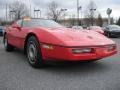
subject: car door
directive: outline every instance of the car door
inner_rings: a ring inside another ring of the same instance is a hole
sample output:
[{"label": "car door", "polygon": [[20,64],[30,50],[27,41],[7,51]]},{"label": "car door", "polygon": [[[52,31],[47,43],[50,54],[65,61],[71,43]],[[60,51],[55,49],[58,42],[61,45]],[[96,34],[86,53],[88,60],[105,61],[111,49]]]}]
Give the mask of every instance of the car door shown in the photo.
[{"label": "car door", "polygon": [[16,47],[17,45],[17,41],[15,37],[16,37],[17,28],[14,26],[18,25],[22,26],[21,25],[17,23],[20,22],[19,20],[18,22],[14,22],[11,26],[6,29],[7,30],[7,34],[8,42],[12,45]]},{"label": "car door", "polygon": [[[12,45],[13,45],[18,48],[23,49],[24,48],[24,44],[25,38],[27,34],[27,32],[23,26],[22,25],[22,20],[20,20],[15,23],[14,24],[12,27],[11,34],[10,32],[10,36],[12,43],[11,41]],[[21,27],[19,28],[15,26],[17,26]]]}]

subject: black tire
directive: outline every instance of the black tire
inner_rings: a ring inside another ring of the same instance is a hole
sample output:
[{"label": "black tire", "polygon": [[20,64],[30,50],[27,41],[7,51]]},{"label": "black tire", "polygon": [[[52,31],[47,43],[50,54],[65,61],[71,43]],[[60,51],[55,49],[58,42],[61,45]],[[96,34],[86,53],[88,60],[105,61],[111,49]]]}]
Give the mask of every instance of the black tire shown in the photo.
[{"label": "black tire", "polygon": [[8,43],[8,40],[6,35],[4,35],[3,41],[5,50],[8,52],[10,52],[14,50],[14,47]]},{"label": "black tire", "polygon": [[26,50],[29,64],[33,67],[36,68],[42,67],[43,66],[43,62],[41,50],[40,45],[36,37],[32,36],[30,37],[29,37],[27,41],[27,45]]}]

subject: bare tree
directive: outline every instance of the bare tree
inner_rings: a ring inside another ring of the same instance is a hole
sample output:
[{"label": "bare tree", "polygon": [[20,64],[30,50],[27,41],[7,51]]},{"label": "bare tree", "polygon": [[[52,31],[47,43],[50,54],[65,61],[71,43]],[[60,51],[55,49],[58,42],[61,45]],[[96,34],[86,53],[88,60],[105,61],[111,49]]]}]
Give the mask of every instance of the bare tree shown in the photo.
[{"label": "bare tree", "polygon": [[120,26],[120,16],[116,24]]},{"label": "bare tree", "polygon": [[97,8],[96,4],[92,1],[89,2],[91,3],[89,3],[85,12],[86,23],[90,25],[90,24],[93,25],[94,25],[95,19],[95,18],[97,15],[96,16],[97,12]]},{"label": "bare tree", "polygon": [[58,21],[59,18],[61,17],[63,10],[58,8],[59,5],[57,5],[59,4],[54,1],[53,1],[49,3],[48,6],[47,16],[50,18],[55,19],[53,20]]},{"label": "bare tree", "polygon": [[99,14],[97,20],[97,25],[102,27],[103,25],[103,20],[101,14]]},{"label": "bare tree", "polygon": [[11,12],[13,16],[14,14],[14,19],[19,19],[24,17],[25,16],[29,16],[29,11],[26,5],[23,3],[19,1],[16,1],[10,5],[10,14]]}]

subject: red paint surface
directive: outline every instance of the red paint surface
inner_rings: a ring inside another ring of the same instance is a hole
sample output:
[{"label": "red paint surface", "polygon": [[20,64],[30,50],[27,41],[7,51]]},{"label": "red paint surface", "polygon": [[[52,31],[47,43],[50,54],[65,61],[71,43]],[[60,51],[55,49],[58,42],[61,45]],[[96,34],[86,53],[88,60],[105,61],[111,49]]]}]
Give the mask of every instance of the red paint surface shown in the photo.
[{"label": "red paint surface", "polygon": [[[54,28],[38,27],[34,28],[22,27],[21,30],[19,30],[16,28],[11,27],[14,26],[15,22],[14,24],[7,28],[6,30],[8,41],[9,43],[18,48],[23,49],[24,49],[25,41],[26,38],[28,34],[32,33],[35,34],[41,45],[45,43],[53,46],[53,48],[52,50],[46,49],[41,47],[42,53],[42,55],[45,60],[49,60],[53,59],[58,60],[67,60],[72,61],[87,60],[91,60],[104,58],[112,55],[116,54],[117,51],[116,48],[113,50],[108,52],[106,47],[105,46],[113,45],[116,46],[115,42],[109,39],[103,35],[96,32],[87,30],[81,31],[74,30],[66,28]],[[72,53],[72,49],[76,49],[83,48],[83,47],[92,48],[94,49],[94,51],[93,53],[79,54],[74,54]]]}]

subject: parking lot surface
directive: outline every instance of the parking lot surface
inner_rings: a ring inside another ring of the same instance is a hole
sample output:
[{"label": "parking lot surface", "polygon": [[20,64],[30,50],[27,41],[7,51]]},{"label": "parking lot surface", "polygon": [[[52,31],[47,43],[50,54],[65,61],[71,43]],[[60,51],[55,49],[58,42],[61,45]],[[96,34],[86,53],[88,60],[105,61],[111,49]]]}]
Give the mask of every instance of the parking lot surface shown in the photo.
[{"label": "parking lot surface", "polygon": [[[23,52],[17,50],[13,52],[9,53],[4,51],[3,45],[2,42],[2,36],[0,39],[0,90],[120,90],[120,53],[111,57],[98,61],[94,63],[77,63],[69,64],[55,65],[49,64],[51,65],[46,65],[44,68],[36,69],[33,68],[28,64],[26,56],[23,53]],[[119,51],[120,49],[120,38],[114,38],[113,40],[117,43]]]}]

